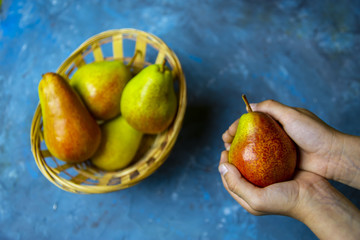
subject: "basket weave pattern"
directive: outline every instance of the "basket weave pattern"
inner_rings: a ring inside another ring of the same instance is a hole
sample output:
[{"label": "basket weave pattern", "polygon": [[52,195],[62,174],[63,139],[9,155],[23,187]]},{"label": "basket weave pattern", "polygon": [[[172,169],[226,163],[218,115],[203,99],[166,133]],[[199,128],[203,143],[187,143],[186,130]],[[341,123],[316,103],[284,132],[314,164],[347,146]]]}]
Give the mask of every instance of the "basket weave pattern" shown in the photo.
[{"label": "basket weave pattern", "polygon": [[57,159],[47,150],[43,135],[41,109],[40,105],[38,105],[34,115],[31,130],[31,139],[32,151],[36,162],[39,169],[48,180],[60,188],[67,191],[77,193],[103,193],[115,191],[133,186],[154,172],[166,159],[175,143],[177,137],[180,131],[185,112],[186,104],[186,84],[184,75],[179,60],[173,51],[161,40],[155,36],[145,32],[133,29],[120,29],[107,31],[94,36],[87,40],[66,59],[56,71],[68,80],[78,68],[93,61],[107,61],[115,59],[121,60],[125,63],[129,62],[132,57],[136,52],[141,53],[135,58],[132,71],[136,73],[146,66],[154,63],[160,64],[166,59],[168,66],[172,71],[177,85],[178,108],[176,117],[173,123],[166,131],[154,136],[145,136],[145,140],[142,147],[141,153],[135,161],[127,167],[118,171],[110,172],[103,171],[93,166],[90,161],[75,164],[67,163]]}]

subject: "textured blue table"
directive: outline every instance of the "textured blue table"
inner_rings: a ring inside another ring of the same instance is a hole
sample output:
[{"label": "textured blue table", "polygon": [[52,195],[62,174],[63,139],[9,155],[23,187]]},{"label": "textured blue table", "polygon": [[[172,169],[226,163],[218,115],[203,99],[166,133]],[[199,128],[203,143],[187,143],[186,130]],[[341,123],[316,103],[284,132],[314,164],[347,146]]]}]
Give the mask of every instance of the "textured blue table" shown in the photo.
[{"label": "textured blue table", "polygon": [[[235,239],[311,239],[316,238],[307,227],[296,220],[281,216],[256,217],[249,214],[234,201],[223,188],[217,169],[220,153],[223,148],[221,135],[233,121],[246,111],[241,99],[241,93],[246,93],[251,102],[255,102],[271,98],[289,105],[308,108],[334,127],[347,133],[360,135],[360,56],[360,1],[158,1],[125,0],[121,1],[81,1],[3,0],[0,17],[0,108],[2,113],[0,126],[0,239]],[[183,66],[188,86],[188,106],[183,128],[174,149],[165,164],[146,180],[131,188],[109,194],[91,195],[77,195],[60,190],[45,179],[37,168],[30,149],[30,128],[33,114],[38,103],[37,87],[42,73],[55,70],[74,49],[89,37],[105,30],[119,28],[135,28],[150,32],[160,37],[176,52]],[[360,203],[360,192],[339,183],[333,184],[359,207]]]}]

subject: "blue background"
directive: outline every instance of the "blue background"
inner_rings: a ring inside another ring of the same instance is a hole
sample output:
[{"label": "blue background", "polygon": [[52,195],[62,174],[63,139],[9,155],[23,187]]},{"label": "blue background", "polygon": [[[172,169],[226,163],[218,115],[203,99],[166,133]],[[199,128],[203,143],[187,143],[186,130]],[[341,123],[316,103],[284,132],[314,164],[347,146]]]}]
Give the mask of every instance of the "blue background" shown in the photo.
[{"label": "blue background", "polygon": [[[209,0],[205,1],[127,0],[120,1],[20,0],[3,0],[0,16],[0,142],[0,239],[201,239],[314,239],[314,235],[304,224],[291,218],[280,216],[268,216],[256,217],[248,213],[233,200],[223,188],[217,168],[223,146],[221,135],[235,119],[246,111],[240,95],[245,92],[252,103],[272,98],[289,105],[308,108],[333,127],[349,134],[360,135],[359,117],[360,113],[360,1],[231,1]],[[185,73],[188,87],[188,106],[182,130],[170,157],[153,175],[132,188],[108,194],[90,195],[80,195],[66,192],[54,186],[39,171],[32,156],[30,142],[30,129],[32,118],[38,102],[37,87],[43,73],[56,70],[72,51],[88,38],[102,31],[119,28],[135,28],[150,32],[160,37],[173,49],[179,58]],[[337,183],[332,183],[359,207],[360,203],[360,191]]]}]

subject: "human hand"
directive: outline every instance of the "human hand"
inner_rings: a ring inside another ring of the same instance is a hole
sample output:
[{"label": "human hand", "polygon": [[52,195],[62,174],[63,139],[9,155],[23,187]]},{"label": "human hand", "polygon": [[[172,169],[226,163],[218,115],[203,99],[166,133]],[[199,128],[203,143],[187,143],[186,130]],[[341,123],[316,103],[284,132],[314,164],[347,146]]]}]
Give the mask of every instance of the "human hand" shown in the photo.
[{"label": "human hand", "polygon": [[[299,156],[298,167],[303,170],[310,171],[326,178],[335,180],[356,187],[360,186],[360,182],[354,183],[353,178],[358,175],[351,167],[352,164],[344,160],[344,149],[346,146],[344,142],[348,139],[345,135],[330,127],[314,114],[305,109],[289,107],[273,100],[267,100],[257,104],[251,104],[252,111],[259,111],[267,113],[280,123],[289,136],[297,144],[299,151]],[[238,123],[237,119],[223,135],[223,139],[226,149],[229,149],[235,135]],[[353,152],[352,148],[347,152]]]},{"label": "human hand", "polygon": [[[298,146],[299,150],[298,169],[295,173],[293,180],[270,185],[264,188],[260,188],[248,182],[234,166],[228,162],[228,151],[222,151],[219,168],[224,186],[233,198],[248,211],[254,215],[279,214],[295,218],[303,222],[321,239],[356,239],[360,234],[360,211],[328,182],[325,178],[333,179],[355,187],[360,187],[359,165],[360,147],[360,138],[343,134],[330,127],[312,113],[307,110],[299,108],[292,108],[271,100],[268,100],[258,104],[251,104],[252,110],[266,112],[275,118]],[[237,119],[223,135],[224,145],[229,150],[237,129],[238,123]]]},{"label": "human hand", "polygon": [[223,185],[233,198],[243,207],[249,212],[254,215],[278,214],[293,217],[302,221],[306,214],[303,210],[305,208],[301,205],[305,202],[308,202],[308,196],[307,192],[310,185],[312,184],[321,186],[323,188],[328,188],[328,182],[323,178],[313,173],[304,171],[297,171],[293,180],[270,185],[264,188],[258,187],[247,181],[241,174],[236,167],[228,162],[228,151],[223,151],[221,155],[219,166],[219,170],[222,176]]},{"label": "human hand", "polygon": [[293,180],[284,182],[276,183],[263,188],[258,187],[252,184],[242,177],[237,168],[228,162],[228,151],[222,151],[219,168],[224,186],[233,198],[243,207],[249,212],[255,215],[274,214],[287,215],[305,223],[320,239],[356,239],[360,234],[360,212],[354,205],[332,186],[325,178],[313,173],[301,170],[296,172]]}]

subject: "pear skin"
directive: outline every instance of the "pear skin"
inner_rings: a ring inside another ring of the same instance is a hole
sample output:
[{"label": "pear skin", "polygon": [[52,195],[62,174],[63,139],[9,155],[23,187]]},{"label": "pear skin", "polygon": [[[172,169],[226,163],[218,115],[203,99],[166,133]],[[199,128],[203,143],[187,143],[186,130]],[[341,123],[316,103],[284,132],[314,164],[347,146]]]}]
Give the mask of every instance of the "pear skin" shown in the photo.
[{"label": "pear skin", "polygon": [[61,160],[75,163],[84,161],[88,159],[94,154],[100,143],[101,137],[101,133],[100,128],[88,111],[77,94],[63,77],[55,73],[46,73],[40,82],[38,89],[42,114],[44,137],[46,145],[52,155]]},{"label": "pear skin", "polygon": [[92,158],[92,163],[99,168],[103,170],[110,171],[114,171],[126,167],[131,162],[135,155],[139,147],[143,134],[130,126],[122,116],[119,116],[101,125],[102,137],[101,143],[96,153]]},{"label": "pear skin", "polygon": [[139,131],[149,134],[154,134],[159,133],[167,129],[174,119],[177,109],[177,100],[174,89],[172,74],[170,70],[163,65],[155,64],[147,67],[139,73],[125,86],[121,100],[121,113],[130,125]]},{"label": "pear skin", "polygon": [[[229,162],[236,166],[242,175],[250,182],[260,187],[265,187],[274,183],[290,180],[292,177],[296,166],[297,156],[296,148],[294,143],[278,123],[269,115],[265,113],[252,111],[246,100],[247,106],[250,111],[240,117],[238,127],[229,152]],[[244,95],[244,100],[247,98]]]},{"label": "pear skin", "polygon": [[79,94],[89,110],[96,119],[107,120],[119,115],[120,111],[120,101],[123,90],[125,86],[131,77],[131,73],[128,67],[118,60],[111,61],[93,62],[82,66],[75,72],[71,79],[70,84]]}]

